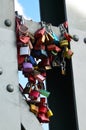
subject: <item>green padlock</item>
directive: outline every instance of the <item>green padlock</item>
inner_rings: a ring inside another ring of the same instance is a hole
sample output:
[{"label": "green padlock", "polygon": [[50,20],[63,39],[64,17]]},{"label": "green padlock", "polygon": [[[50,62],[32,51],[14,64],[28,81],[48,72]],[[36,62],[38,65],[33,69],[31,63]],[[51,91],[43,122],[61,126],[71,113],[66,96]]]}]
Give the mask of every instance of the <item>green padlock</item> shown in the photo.
[{"label": "green padlock", "polygon": [[41,89],[39,90],[40,94],[42,94],[44,96],[48,97],[50,94],[51,93],[43,89]]}]

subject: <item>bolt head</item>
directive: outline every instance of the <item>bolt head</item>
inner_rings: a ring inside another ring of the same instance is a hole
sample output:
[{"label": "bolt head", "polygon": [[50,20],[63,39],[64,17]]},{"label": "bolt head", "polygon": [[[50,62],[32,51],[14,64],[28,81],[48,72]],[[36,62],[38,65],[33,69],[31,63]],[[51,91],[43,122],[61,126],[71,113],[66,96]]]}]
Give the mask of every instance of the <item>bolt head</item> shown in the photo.
[{"label": "bolt head", "polygon": [[12,84],[8,84],[7,87],[7,91],[9,92],[13,92],[14,90],[14,86]]},{"label": "bolt head", "polygon": [[3,71],[2,67],[1,69],[0,67],[0,75],[2,75]]},{"label": "bolt head", "polygon": [[78,40],[79,42],[79,37],[77,35],[73,35],[73,40],[77,42]]},{"label": "bolt head", "polygon": [[5,25],[9,27],[10,27],[12,23],[10,19],[6,19],[5,21]]},{"label": "bolt head", "polygon": [[84,38],[84,43],[86,43],[86,38]]}]

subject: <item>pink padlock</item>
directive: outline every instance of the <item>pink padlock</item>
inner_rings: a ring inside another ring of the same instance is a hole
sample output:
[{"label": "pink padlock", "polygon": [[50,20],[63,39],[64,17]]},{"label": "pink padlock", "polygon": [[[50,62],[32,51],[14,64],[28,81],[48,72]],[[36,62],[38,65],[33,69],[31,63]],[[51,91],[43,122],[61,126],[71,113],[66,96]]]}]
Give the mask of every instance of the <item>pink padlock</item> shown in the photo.
[{"label": "pink padlock", "polygon": [[43,82],[45,79],[45,77],[40,74],[38,74],[34,76],[39,82]]}]

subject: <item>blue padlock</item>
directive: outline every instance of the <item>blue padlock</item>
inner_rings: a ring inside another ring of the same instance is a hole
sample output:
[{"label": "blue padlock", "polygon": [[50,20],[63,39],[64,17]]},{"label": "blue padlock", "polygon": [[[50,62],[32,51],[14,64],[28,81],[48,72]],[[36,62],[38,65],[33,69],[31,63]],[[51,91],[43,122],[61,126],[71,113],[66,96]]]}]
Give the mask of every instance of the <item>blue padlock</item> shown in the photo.
[{"label": "blue padlock", "polygon": [[37,65],[37,64],[33,56],[30,55],[28,58],[30,62],[33,66]]},{"label": "blue padlock", "polygon": [[54,36],[54,41],[53,42],[57,45],[59,43],[59,39],[57,35],[53,32],[52,33],[53,38]]}]

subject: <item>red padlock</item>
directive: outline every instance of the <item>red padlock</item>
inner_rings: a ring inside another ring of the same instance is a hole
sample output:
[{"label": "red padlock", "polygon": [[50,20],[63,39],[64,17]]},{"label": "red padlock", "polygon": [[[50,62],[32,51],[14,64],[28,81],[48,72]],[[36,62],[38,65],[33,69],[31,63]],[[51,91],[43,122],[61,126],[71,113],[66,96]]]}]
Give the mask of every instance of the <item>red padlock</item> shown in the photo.
[{"label": "red padlock", "polygon": [[32,100],[38,100],[36,99],[40,96],[40,92],[36,90],[32,90],[29,94],[29,98]]},{"label": "red padlock", "polygon": [[35,77],[31,74],[29,74],[28,77],[29,82],[35,84],[36,82],[36,81]]},{"label": "red padlock", "polygon": [[48,109],[47,110],[47,106],[43,105],[40,105],[39,108],[39,113],[46,113]]},{"label": "red padlock", "polygon": [[47,48],[50,52],[51,51],[55,50],[56,52],[60,52],[61,50],[59,47],[54,44],[50,44],[52,45],[48,45]]},{"label": "red padlock", "polygon": [[39,118],[37,119],[41,122],[39,123],[48,123],[50,121],[48,117],[43,113],[39,113],[37,117]]},{"label": "red padlock", "polygon": [[37,38],[42,37],[45,33],[46,29],[44,27],[40,29],[35,32],[35,38]]}]

